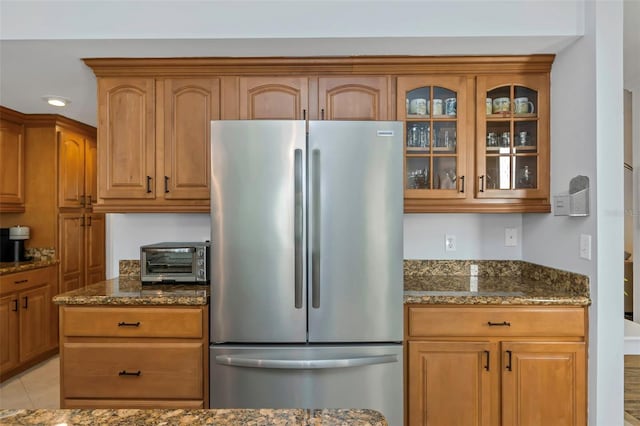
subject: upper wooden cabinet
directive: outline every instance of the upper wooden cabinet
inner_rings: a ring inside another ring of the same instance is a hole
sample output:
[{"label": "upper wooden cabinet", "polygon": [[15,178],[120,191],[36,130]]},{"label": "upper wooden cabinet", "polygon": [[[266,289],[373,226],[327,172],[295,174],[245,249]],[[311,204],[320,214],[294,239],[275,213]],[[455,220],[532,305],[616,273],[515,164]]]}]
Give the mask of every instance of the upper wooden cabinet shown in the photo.
[{"label": "upper wooden cabinet", "polygon": [[239,119],[344,120],[390,120],[389,93],[391,76],[344,76],[296,77],[263,76],[259,77],[239,77]]},{"label": "upper wooden cabinet", "polygon": [[[476,120],[478,128],[476,146],[477,172],[478,184],[476,188],[476,197],[484,199],[537,199],[548,203],[549,195],[549,76],[544,74],[524,75],[510,75],[484,76],[478,78],[477,89],[478,106]],[[485,101],[485,109],[481,107],[483,97]]]},{"label": "upper wooden cabinet", "polygon": [[549,72],[509,74],[452,76],[442,77],[432,76],[398,77],[397,90],[397,103],[398,119],[405,121],[405,212],[550,212],[549,181]]},{"label": "upper wooden cabinet", "polygon": [[99,204],[105,199],[119,198],[132,199],[151,199],[155,197],[153,185],[155,177],[155,87],[153,78],[107,78],[98,80],[98,157],[99,161],[98,178],[99,186],[98,190]]},{"label": "upper wooden cabinet", "polygon": [[220,81],[216,78],[183,78],[167,79],[116,77],[106,77],[98,80],[99,115],[98,148],[98,198],[97,211],[208,211],[210,184],[210,121],[220,118]]},{"label": "upper wooden cabinet", "polygon": [[405,133],[405,198],[411,207],[429,208],[428,200],[459,199],[468,199],[470,193],[468,181],[470,171],[468,167],[467,160],[472,142],[468,136],[468,111],[473,104],[468,101],[467,89],[468,79],[464,77],[434,76],[413,76],[409,77],[398,77],[397,86],[398,93],[397,102],[398,119],[404,121]]},{"label": "upper wooden cabinet", "polygon": [[[402,120],[405,128],[404,212],[550,212],[549,173],[550,142],[549,131],[549,78],[553,55],[460,57],[407,57],[393,56],[365,57],[236,58],[84,59],[98,77],[99,141],[98,163],[99,175],[97,212],[147,211],[209,211],[209,122],[216,119],[235,120]],[[487,113],[487,98],[492,105]]]},{"label": "upper wooden cabinet", "polygon": [[0,157],[2,160],[2,166],[0,169],[0,212],[21,212],[25,211],[24,170],[24,125],[19,121],[14,121],[11,111],[4,109],[0,107]]},{"label": "upper wooden cabinet", "polygon": [[90,207],[96,200],[97,190],[96,167],[97,146],[95,138],[64,129],[58,132],[59,142],[59,188],[58,203],[59,207],[79,208]]},{"label": "upper wooden cabinet", "polygon": [[158,159],[158,163],[163,165],[162,179],[164,198],[168,200],[208,200],[210,196],[210,121],[219,118],[220,113],[219,108],[220,99],[218,79],[168,79],[163,81],[164,108],[164,155],[162,159]]},{"label": "upper wooden cabinet", "polygon": [[309,77],[285,77],[268,76],[264,77],[241,77],[239,81],[239,119],[303,120],[308,117],[309,101]]}]

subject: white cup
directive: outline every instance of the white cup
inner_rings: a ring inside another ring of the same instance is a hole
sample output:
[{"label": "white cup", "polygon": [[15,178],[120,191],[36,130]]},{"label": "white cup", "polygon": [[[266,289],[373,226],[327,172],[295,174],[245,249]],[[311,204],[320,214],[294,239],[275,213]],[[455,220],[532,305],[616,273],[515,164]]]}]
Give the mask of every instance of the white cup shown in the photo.
[{"label": "white cup", "polygon": [[457,115],[457,99],[455,98],[447,98],[444,102],[445,111],[446,115],[453,116]]},{"label": "white cup", "polygon": [[422,115],[426,115],[427,113],[427,103],[426,99],[422,98],[415,98],[410,101],[410,105],[409,112],[411,114]]},{"label": "white cup", "polygon": [[432,103],[433,103],[432,113],[434,117],[435,116],[443,115],[443,100],[441,99],[433,99]]},{"label": "white cup", "polygon": [[534,113],[534,105],[532,101],[531,103],[527,97],[520,97],[514,99],[514,114],[523,114]]},{"label": "white cup", "polygon": [[492,99],[490,98],[486,98],[486,115],[491,115],[492,113]]},{"label": "white cup", "polygon": [[499,97],[501,98],[497,98],[493,99],[493,112],[494,114],[498,113],[502,113],[509,112],[510,110],[510,99],[507,97]]}]

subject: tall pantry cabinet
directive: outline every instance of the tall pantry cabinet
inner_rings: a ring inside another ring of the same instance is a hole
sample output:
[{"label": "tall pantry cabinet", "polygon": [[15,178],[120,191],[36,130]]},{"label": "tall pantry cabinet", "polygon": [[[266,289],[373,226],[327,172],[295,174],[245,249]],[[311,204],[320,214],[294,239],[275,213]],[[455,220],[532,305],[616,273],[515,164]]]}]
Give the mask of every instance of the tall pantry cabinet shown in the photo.
[{"label": "tall pantry cabinet", "polygon": [[55,247],[57,256],[60,260],[58,281],[59,285],[58,292],[65,292],[105,279],[105,215],[93,212],[93,206],[97,198],[96,159],[96,128],[58,115],[44,114],[25,115],[26,165],[26,209],[19,219],[22,223],[31,227],[31,237],[28,247]]}]

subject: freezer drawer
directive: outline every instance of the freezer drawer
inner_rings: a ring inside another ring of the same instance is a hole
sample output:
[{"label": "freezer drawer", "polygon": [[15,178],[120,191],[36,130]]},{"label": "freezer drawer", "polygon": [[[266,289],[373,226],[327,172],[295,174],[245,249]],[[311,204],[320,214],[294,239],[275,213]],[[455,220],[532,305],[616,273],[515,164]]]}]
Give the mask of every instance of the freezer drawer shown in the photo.
[{"label": "freezer drawer", "polygon": [[403,420],[403,388],[402,345],[318,345],[266,346],[214,345],[210,347],[210,408],[366,408],[378,410],[386,416],[389,425],[401,425]]}]

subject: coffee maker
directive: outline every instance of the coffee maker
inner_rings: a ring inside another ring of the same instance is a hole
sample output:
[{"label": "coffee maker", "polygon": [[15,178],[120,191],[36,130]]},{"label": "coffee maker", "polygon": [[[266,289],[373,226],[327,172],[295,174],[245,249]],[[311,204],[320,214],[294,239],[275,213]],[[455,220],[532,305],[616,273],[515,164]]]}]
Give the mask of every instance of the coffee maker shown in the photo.
[{"label": "coffee maker", "polygon": [[25,255],[25,242],[30,236],[30,230],[28,227],[20,226],[8,228],[0,228],[0,261],[5,262],[16,262],[29,260]]}]

